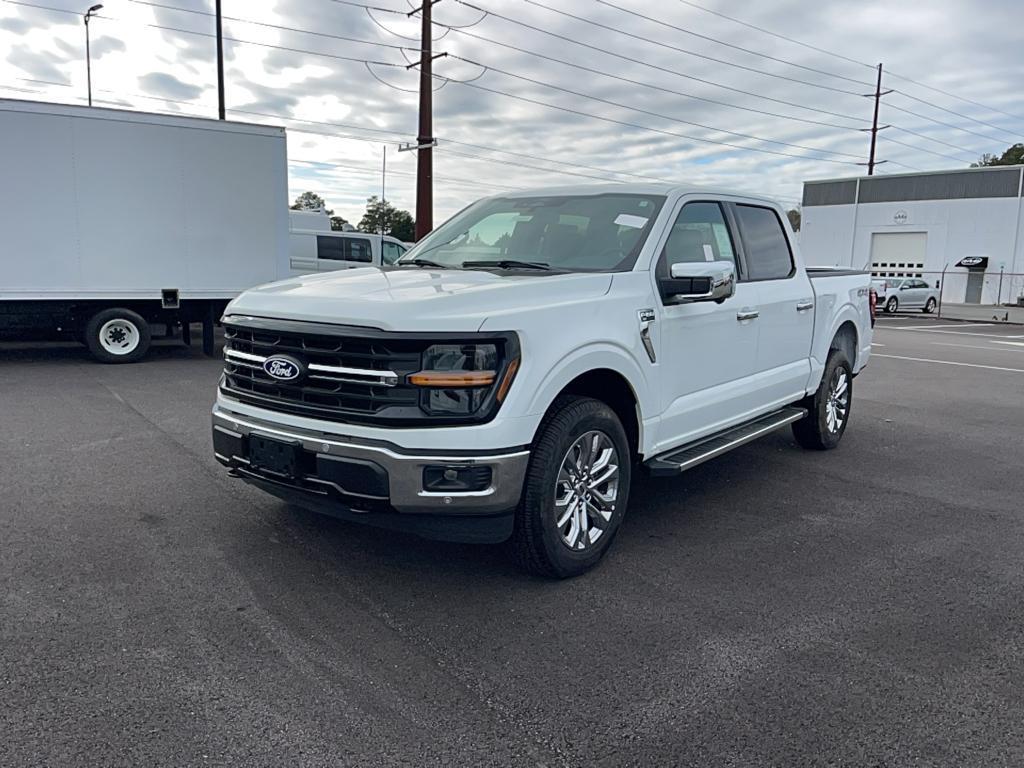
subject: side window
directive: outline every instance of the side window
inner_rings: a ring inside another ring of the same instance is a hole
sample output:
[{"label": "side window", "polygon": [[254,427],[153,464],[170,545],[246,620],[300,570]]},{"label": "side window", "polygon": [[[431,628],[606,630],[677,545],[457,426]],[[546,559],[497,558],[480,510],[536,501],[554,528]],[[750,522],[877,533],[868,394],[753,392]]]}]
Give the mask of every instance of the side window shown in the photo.
[{"label": "side window", "polygon": [[329,260],[345,260],[344,245],[344,238],[329,236],[317,236],[317,258]]},{"label": "side window", "polygon": [[394,264],[395,262],[406,250],[399,245],[391,242],[385,241],[383,244],[383,250],[382,259],[384,264]]},{"label": "side window", "polygon": [[346,260],[358,262],[372,263],[372,250],[370,241],[362,238],[344,238],[346,254]]},{"label": "side window", "polygon": [[737,204],[735,208],[744,243],[748,273],[747,278],[751,280],[770,280],[790,277],[794,271],[793,258],[779,217],[773,209],[756,206]]},{"label": "side window", "polygon": [[699,262],[725,260],[735,263],[735,255],[731,236],[720,205],[714,202],[693,202],[685,205],[676,219],[662,253],[659,270],[664,275],[670,274],[671,265],[684,262]]}]

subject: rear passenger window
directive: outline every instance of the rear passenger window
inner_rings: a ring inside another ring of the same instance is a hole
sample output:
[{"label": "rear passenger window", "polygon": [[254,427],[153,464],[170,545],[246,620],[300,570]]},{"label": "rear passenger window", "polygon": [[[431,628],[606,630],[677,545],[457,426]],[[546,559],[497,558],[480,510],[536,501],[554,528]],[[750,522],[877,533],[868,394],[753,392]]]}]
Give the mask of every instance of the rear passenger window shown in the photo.
[{"label": "rear passenger window", "polygon": [[770,280],[790,277],[794,271],[793,258],[779,217],[773,209],[755,206],[737,204],[735,209],[744,243],[749,280]]},{"label": "rear passenger window", "polygon": [[344,245],[344,238],[328,236],[317,236],[317,258],[331,260],[345,260]]},{"label": "rear passenger window", "polygon": [[347,260],[358,262],[372,263],[372,253],[370,241],[362,238],[345,238],[347,254]]}]

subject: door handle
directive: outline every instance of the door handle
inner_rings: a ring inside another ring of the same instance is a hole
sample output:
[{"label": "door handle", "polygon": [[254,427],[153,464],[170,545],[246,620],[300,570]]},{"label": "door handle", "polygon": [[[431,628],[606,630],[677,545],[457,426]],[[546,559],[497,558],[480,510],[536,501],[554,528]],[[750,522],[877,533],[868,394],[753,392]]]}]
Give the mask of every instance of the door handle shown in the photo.
[{"label": "door handle", "polygon": [[756,310],[742,310],[737,313],[736,317],[738,321],[743,322],[741,321],[751,320],[755,319],[759,317],[759,312]]},{"label": "door handle", "polygon": [[796,304],[796,308],[797,312],[803,312],[808,311],[814,308],[814,301],[803,301]]}]

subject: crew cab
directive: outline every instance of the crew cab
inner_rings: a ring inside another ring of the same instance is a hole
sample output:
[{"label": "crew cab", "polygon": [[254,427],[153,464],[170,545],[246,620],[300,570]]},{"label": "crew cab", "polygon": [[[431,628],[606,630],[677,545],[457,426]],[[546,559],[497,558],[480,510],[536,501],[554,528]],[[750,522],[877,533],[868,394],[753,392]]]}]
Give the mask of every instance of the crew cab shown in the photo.
[{"label": "crew cab", "polygon": [[394,264],[296,278],[245,291],[225,310],[225,366],[212,416],[214,453],[230,473],[288,501],[343,518],[453,541],[507,542],[515,561],[532,572],[557,578],[581,574],[600,560],[625,518],[632,484],[646,474],[672,476],[789,424],[799,445],[820,450],[836,447],[850,422],[854,378],[868,362],[871,346],[870,276],[865,272],[805,267],[782,208],[767,198],[683,186],[626,184],[558,188],[510,193],[481,200],[456,214]]}]

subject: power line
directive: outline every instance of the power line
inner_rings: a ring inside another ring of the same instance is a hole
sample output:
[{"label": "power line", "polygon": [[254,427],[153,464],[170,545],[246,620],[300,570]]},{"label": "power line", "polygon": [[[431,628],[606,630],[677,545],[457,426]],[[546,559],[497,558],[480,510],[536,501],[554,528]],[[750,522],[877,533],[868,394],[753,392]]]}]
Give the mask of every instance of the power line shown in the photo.
[{"label": "power line", "polygon": [[726,102],[633,79],[602,70],[544,54],[487,37],[478,33],[464,31],[456,29],[455,31],[485,42],[583,71],[601,75],[631,84],[674,95],[701,101],[721,106],[808,124],[845,130],[856,131],[861,130],[856,127],[773,112]]},{"label": "power line", "polygon": [[[810,157],[773,150],[747,146],[698,137],[639,124],[599,115],[514,94],[484,86],[477,83],[459,83],[464,86],[532,104],[614,124],[677,138],[747,151],[786,157],[802,160],[826,162],[845,165],[857,165],[851,161],[819,157]],[[438,74],[434,77],[443,77]]]},{"label": "power line", "polygon": [[[783,35],[700,5],[689,0],[678,0],[688,6],[796,45],[854,64],[872,69],[874,65]],[[1002,110],[930,85],[896,73],[890,70],[887,74],[889,78],[896,78],[946,96],[1024,122],[1023,117]],[[933,107],[991,127],[997,127],[915,97],[900,89],[896,90],[903,95]],[[999,127],[999,130],[1007,130]]]},{"label": "power line", "polygon": [[1018,138],[1021,136],[1012,131],[982,120],[979,120],[968,115],[949,109],[912,95],[900,89],[894,89],[894,92],[914,101],[983,126],[988,127]]},{"label": "power line", "polygon": [[[649,44],[658,46],[670,50],[761,75],[828,91],[854,96],[861,96],[859,92],[849,90],[779,74],[720,59],[639,35],[574,14],[545,5],[537,0],[523,0],[524,2],[560,15]],[[474,5],[466,0],[455,0],[456,2],[479,11],[488,10]],[[499,16],[490,10],[491,15]]]},{"label": "power line", "polygon": [[[862,124],[866,122],[862,117],[805,105],[730,86],[719,82],[695,76],[633,57],[547,30],[517,19],[499,14],[493,11],[485,11],[491,15],[507,22],[556,39],[625,61],[666,73],[722,89],[771,102],[854,121]],[[476,33],[462,33],[474,36],[489,42],[495,42]],[[480,11],[486,10],[460,0],[456,1]]]},{"label": "power line", "polygon": [[[389,44],[378,41],[366,40],[356,38],[275,24],[225,15],[221,17],[226,20],[260,26],[267,28],[322,37],[346,42],[350,42],[406,51],[419,51],[419,49],[406,46]],[[131,2],[142,5],[181,12],[213,17],[214,13],[197,9],[185,8],[147,0],[128,0]]]},{"label": "power line", "polygon": [[664,27],[752,55],[756,56],[797,68],[860,85],[870,86],[870,83],[836,73],[804,65],[737,45],[681,27],[671,24],[667,22],[615,4],[607,0],[595,0],[601,4],[646,20]]},{"label": "power line", "polygon": [[965,127],[960,126],[940,120],[889,102],[885,105],[890,109],[916,117],[924,120],[950,129],[959,131],[977,136],[989,142],[994,142],[1005,141],[978,132]]},{"label": "power line", "polygon": [[755,135],[719,128],[701,123],[681,119],[650,110],[625,104],[550,83],[477,62],[460,56],[450,55],[450,57],[478,66],[485,67],[491,71],[578,97],[600,102],[612,106],[674,122],[751,140],[815,152],[850,157],[860,157],[860,155],[832,150],[827,150],[794,143],[760,137]]},{"label": "power line", "polygon": [[814,51],[832,56],[839,59],[874,70],[874,65],[851,58],[783,35],[700,5],[689,0],[678,0],[683,4],[741,25]]}]

